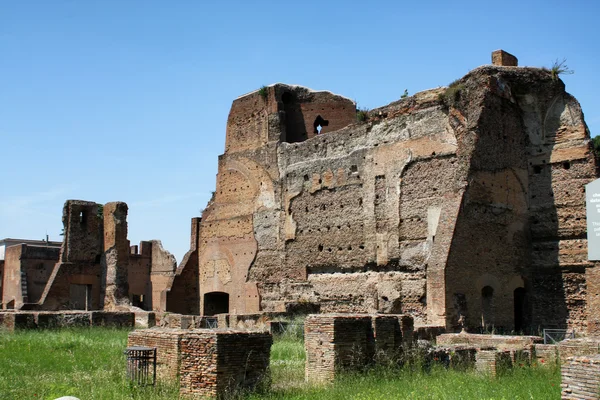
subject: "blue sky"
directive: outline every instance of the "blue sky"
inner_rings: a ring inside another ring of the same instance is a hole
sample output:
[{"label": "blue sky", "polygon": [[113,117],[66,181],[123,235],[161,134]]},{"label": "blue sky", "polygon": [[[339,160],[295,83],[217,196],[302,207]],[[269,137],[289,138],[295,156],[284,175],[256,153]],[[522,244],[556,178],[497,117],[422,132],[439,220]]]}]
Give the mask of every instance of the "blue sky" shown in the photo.
[{"label": "blue sky", "polygon": [[158,239],[180,260],[189,246],[189,219],[200,214],[214,189],[218,155],[224,151],[226,119],[233,99],[268,83],[283,82],[336,92],[357,101],[360,107],[374,108],[398,99],[406,88],[410,93],[445,85],[478,66],[489,63],[491,51],[502,48],[517,56],[521,66],[550,66],[554,60],[564,58],[576,74],[563,76],[568,91],[580,100],[593,137],[600,132],[600,35],[597,28],[600,4],[592,1],[505,1],[501,2],[395,1],[361,2],[339,1],[239,1],[223,2],[185,1],[150,1],[6,0],[0,2],[0,146],[2,165],[0,192],[0,237],[42,239],[47,232],[52,240],[60,240],[62,205],[67,198],[101,202],[121,200],[129,204],[129,236],[133,245],[141,240]]}]

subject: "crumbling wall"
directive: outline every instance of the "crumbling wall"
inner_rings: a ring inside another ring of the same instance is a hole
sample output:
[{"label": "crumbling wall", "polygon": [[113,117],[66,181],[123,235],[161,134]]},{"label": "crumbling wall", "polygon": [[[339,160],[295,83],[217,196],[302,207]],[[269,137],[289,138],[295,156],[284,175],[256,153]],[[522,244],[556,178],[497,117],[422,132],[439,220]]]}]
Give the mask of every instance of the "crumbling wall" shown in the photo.
[{"label": "crumbling wall", "polygon": [[163,248],[161,241],[157,240],[152,240],[152,253],[150,277],[152,292],[152,309],[162,311],[166,311],[166,290],[168,289],[177,268],[177,263],[174,256]]},{"label": "crumbling wall", "polygon": [[132,304],[145,310],[161,309],[165,292],[175,271],[176,262],[173,256],[163,249],[159,241],[141,242],[141,254],[136,246],[131,247],[127,238],[127,205],[122,202],[112,202],[102,206],[95,203],[76,200],[67,200],[63,209],[64,238],[59,262],[54,265],[48,278],[38,296],[37,292],[33,292],[35,299],[30,300],[28,308],[47,310],[96,310],[127,311]]},{"label": "crumbling wall", "polygon": [[128,271],[127,271],[129,287],[129,299],[132,305],[147,310],[153,310],[152,286],[150,278],[150,273],[152,261],[152,243],[148,241],[142,241],[138,246],[131,246],[128,263]]},{"label": "crumbling wall", "polygon": [[200,235],[201,218],[192,218],[191,223],[191,232],[190,249],[184,256],[169,284],[166,294],[166,311],[184,314],[200,314],[199,268],[198,267],[198,250]]},{"label": "crumbling wall", "polygon": [[[584,184],[598,176],[579,103],[564,91],[564,84],[547,70],[516,67],[516,57],[498,51],[494,59],[498,66],[486,66],[475,69],[450,87],[422,92],[363,114],[359,123],[348,112],[351,101],[334,95],[278,84],[235,99],[228,119],[226,153],[220,157],[216,191],[203,215],[201,237],[198,249],[201,312],[207,314],[206,295],[220,304],[219,312],[283,311],[301,308],[331,312],[413,313],[418,322],[445,326],[449,328],[527,330],[542,326],[585,328],[586,322],[586,278],[596,277],[586,259]],[[310,130],[319,116],[329,122],[320,121],[321,133]]]}]

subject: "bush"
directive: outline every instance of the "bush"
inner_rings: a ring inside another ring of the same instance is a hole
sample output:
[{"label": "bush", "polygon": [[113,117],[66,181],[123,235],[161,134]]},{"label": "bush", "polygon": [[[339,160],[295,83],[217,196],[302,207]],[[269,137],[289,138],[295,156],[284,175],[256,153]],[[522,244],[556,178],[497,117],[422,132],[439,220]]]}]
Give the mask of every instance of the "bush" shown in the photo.
[{"label": "bush", "polygon": [[462,92],[466,89],[465,85],[460,83],[460,80],[456,80],[451,82],[446,90],[438,95],[438,99],[447,107],[454,106],[460,99]]},{"label": "bush", "polygon": [[369,118],[369,114],[368,116],[369,110],[370,109],[364,108],[357,108],[356,117],[358,122],[366,122]]}]

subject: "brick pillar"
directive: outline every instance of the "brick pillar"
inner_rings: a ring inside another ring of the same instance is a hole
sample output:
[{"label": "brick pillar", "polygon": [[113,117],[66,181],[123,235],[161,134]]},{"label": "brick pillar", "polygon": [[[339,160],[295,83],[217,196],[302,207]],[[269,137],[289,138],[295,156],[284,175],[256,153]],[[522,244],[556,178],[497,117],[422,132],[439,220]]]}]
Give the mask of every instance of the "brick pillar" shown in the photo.
[{"label": "brick pillar", "polygon": [[129,242],[127,239],[127,219],[128,207],[126,203],[122,202],[112,202],[106,204],[103,211],[104,219],[104,242],[103,269],[104,281],[102,282],[104,291],[104,309],[109,310],[113,310],[121,306],[129,306],[128,291],[128,276]]}]

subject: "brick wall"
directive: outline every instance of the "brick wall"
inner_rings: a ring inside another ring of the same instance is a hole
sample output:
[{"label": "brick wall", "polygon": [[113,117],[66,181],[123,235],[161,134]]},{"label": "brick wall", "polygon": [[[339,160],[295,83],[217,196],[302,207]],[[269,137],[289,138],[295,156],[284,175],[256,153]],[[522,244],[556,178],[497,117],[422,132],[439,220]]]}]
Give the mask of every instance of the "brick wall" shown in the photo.
[{"label": "brick wall", "polygon": [[495,349],[480,349],[476,354],[475,366],[477,371],[484,373],[487,373],[494,377],[504,368],[508,368],[512,366],[511,355],[510,351],[499,351]]},{"label": "brick wall", "polygon": [[179,373],[180,357],[180,341],[184,331],[172,329],[147,329],[143,330],[137,330],[130,333],[128,337],[128,347],[135,346],[139,346],[152,347],[157,349],[157,372],[158,378],[165,378],[176,379]]},{"label": "brick wall", "polygon": [[323,382],[332,381],[340,370],[353,369],[359,369],[374,362],[380,361],[398,351],[412,339],[412,317],[401,315],[336,314],[316,314],[307,316],[304,324],[305,332],[306,365],[305,370],[306,380],[310,382]]},{"label": "brick wall", "polygon": [[600,380],[600,355],[588,356],[569,357],[561,368],[561,373],[562,381],[561,386],[562,390],[561,397],[564,400],[587,399],[591,400],[600,398],[599,394]]},{"label": "brick wall", "polygon": [[157,348],[157,374],[160,379],[176,379],[179,375],[180,393],[185,395],[222,396],[240,389],[250,389],[267,382],[272,336],[265,332],[245,332],[229,330],[189,330],[157,328],[155,329],[139,330],[129,333],[128,346],[144,346]]}]

